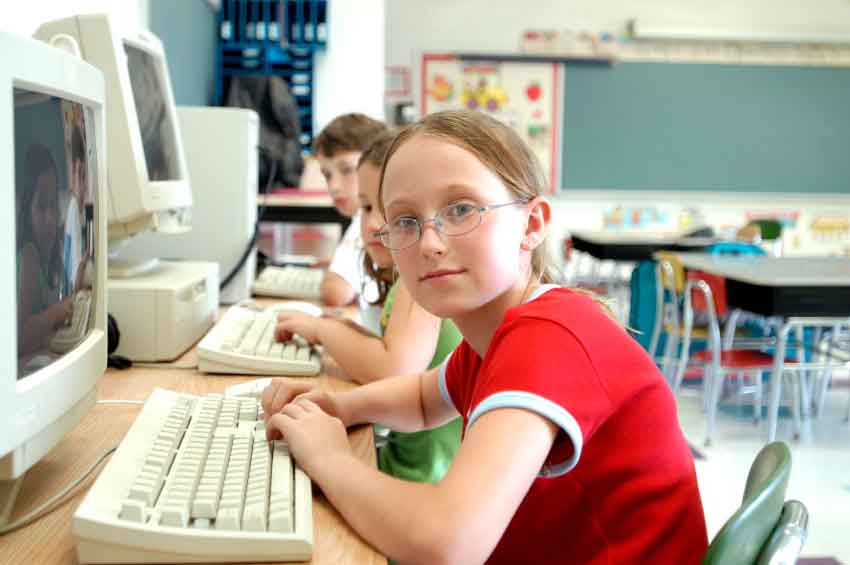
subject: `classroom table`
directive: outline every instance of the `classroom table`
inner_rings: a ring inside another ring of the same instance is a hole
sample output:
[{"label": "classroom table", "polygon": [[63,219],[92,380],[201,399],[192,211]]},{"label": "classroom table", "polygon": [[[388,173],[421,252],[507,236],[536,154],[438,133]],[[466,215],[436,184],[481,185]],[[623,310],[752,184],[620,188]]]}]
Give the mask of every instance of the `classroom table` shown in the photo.
[{"label": "classroom table", "polygon": [[293,189],[290,193],[278,192],[257,197],[258,207],[261,212],[260,220],[268,222],[309,223],[339,223],[344,234],[352,219],[342,215],[334,206],[332,200],[328,192],[301,191]]},{"label": "classroom table", "polygon": [[686,251],[702,249],[716,242],[717,238],[697,237],[683,237],[679,234],[673,233],[629,231],[615,231],[581,231],[571,232],[572,245],[573,249],[585,252],[600,260],[629,261],[638,261],[651,259],[654,253],[664,250],[679,251]]},{"label": "classroom table", "polygon": [[[817,257],[721,256],[702,253],[675,253],[684,269],[701,271],[725,278],[727,302],[730,308],[737,308],[769,317],[776,316],[783,318],[783,324],[778,328],[773,369],[771,376],[768,415],[768,439],[773,442],[776,434],[779,400],[781,389],[781,376],[785,366],[785,348],[790,331],[815,326],[847,326],[850,315],[850,259],[842,257]],[[804,414],[809,401],[806,386],[801,386],[801,402]],[[794,411],[795,423],[799,424],[796,411]]]},{"label": "classroom table", "polygon": [[675,253],[685,269],[702,271],[724,277],[726,281],[727,302],[730,306],[766,316],[827,316],[850,315],[850,259],[838,257],[787,257],[753,256],[741,257],[689,252]]},{"label": "classroom table", "polygon": [[[77,426],[53,449],[26,474],[12,516],[12,521],[32,510],[81,474],[106,449],[119,443],[141,409],[141,405],[123,404],[96,404]],[[4,565],[49,563],[76,564],[77,560],[71,529],[71,519],[74,511],[99,471],[99,468],[57,508],[42,518],[16,531],[0,537],[0,560]],[[123,371],[108,369],[99,382],[97,393],[98,400],[145,400],[153,389],[157,387],[199,395],[222,392],[228,386],[258,377],[223,376],[202,374],[192,369],[134,367]],[[318,491],[313,491],[314,552],[310,563],[338,564],[343,563],[370,564],[385,564],[386,560],[352,530],[342,517]],[[360,426],[349,429],[349,438],[356,455],[373,466],[376,460],[372,426]],[[338,376],[323,375],[318,378],[318,385],[328,390],[343,390],[356,385]],[[193,350],[179,360],[178,365],[196,365],[197,359]],[[341,375],[340,370],[331,366],[329,372]]]}]

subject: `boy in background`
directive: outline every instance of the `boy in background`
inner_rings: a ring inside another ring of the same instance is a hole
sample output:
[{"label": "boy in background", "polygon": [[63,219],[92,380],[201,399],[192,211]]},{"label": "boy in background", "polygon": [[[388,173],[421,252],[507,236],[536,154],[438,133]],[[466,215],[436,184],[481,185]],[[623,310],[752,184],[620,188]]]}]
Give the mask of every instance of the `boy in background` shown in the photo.
[{"label": "boy in background", "polygon": [[362,152],[372,144],[373,140],[387,129],[384,123],[359,113],[349,113],[336,117],[317,136],[313,145],[313,153],[317,157],[335,207],[342,215],[353,218],[335,251],[321,286],[321,301],[328,306],[341,306],[351,304],[356,297],[365,291],[364,285],[367,278],[363,272],[363,244],[360,237],[360,221],[358,193],[357,166]]}]

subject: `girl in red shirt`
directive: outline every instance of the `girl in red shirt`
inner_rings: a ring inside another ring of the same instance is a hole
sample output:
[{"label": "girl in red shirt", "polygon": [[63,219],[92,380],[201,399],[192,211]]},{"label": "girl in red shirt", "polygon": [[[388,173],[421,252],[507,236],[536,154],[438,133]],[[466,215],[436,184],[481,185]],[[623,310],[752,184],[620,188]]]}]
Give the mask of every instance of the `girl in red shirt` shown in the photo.
[{"label": "girl in red shirt", "polygon": [[[461,111],[432,114],[399,133],[389,151],[381,173],[381,199],[387,223],[380,233],[413,300],[439,318],[452,318],[465,339],[442,366],[421,374],[379,381],[342,394],[314,391],[303,381],[275,379],[262,398],[270,438],[285,437],[295,458],[355,530],[386,555],[399,562],[446,563],[698,563],[707,548],[707,535],[691,454],[679,428],[674,400],[661,374],[641,347],[588,296],[555,286],[544,265],[544,241],[551,215],[544,178],[533,153],[511,129],[482,113]],[[438,426],[461,414],[465,436],[447,475],[437,484],[410,483],[386,476],[353,457],[344,427],[374,421],[405,432]]]}]

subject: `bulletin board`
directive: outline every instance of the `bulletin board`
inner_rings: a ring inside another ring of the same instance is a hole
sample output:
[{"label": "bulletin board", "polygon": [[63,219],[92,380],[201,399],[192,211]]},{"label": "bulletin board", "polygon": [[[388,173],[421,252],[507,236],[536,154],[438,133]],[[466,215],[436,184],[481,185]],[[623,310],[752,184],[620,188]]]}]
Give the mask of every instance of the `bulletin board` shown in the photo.
[{"label": "bulletin board", "polygon": [[466,59],[459,55],[426,53],[422,55],[419,99],[422,115],[449,109],[470,109],[482,111],[510,125],[523,139],[536,154],[547,176],[550,194],[561,187],[561,105],[563,101],[563,69],[559,63],[498,60]]}]

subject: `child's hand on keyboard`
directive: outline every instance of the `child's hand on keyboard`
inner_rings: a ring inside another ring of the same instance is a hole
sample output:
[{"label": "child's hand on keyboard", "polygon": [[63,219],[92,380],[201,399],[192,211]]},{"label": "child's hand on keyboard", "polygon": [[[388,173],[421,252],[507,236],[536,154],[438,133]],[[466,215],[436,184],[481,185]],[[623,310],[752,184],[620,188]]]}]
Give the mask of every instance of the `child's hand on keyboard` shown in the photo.
[{"label": "child's hand on keyboard", "polygon": [[339,418],[329,415],[317,404],[308,398],[306,394],[296,398],[285,406],[280,413],[273,414],[267,421],[267,431],[273,429],[284,438],[293,457],[309,476],[314,477],[319,470],[318,466],[321,461],[329,460],[329,456],[352,452],[344,424]]},{"label": "child's hand on keyboard", "polygon": [[300,336],[312,345],[319,343],[318,333],[318,329],[321,318],[290,310],[283,310],[278,313],[277,317],[278,321],[275,334],[278,341],[287,341],[294,335]]},{"label": "child's hand on keyboard", "polygon": [[289,404],[300,398],[307,399],[316,404],[329,415],[340,418],[345,421],[331,395],[324,391],[314,390],[314,383],[305,382],[303,379],[275,378],[263,392],[261,402],[267,425],[266,430],[268,440],[281,439],[279,430],[267,424],[271,416],[280,412]]}]

